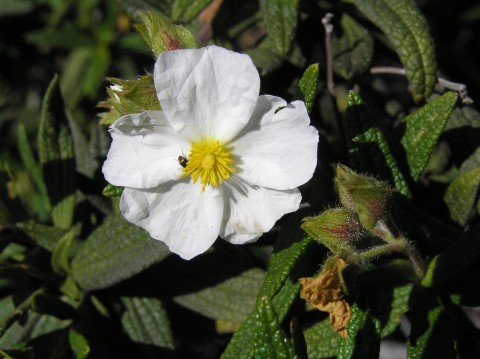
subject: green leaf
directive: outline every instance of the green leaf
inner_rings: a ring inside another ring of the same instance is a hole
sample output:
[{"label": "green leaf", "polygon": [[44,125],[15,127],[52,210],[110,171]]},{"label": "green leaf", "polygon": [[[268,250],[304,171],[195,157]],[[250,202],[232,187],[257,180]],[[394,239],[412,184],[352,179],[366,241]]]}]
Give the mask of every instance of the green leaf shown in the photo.
[{"label": "green leaf", "polygon": [[183,23],[189,22],[199,14],[202,10],[208,6],[211,0],[175,0],[174,4],[173,2],[171,17],[174,22],[185,22]]},{"label": "green leaf", "polygon": [[[240,328],[235,333],[231,339],[225,351],[220,358],[224,359],[252,358],[254,350],[254,335],[256,324],[257,309],[255,309],[245,320]],[[280,322],[284,319],[293,303],[298,296],[298,292],[300,288],[300,284],[287,281],[283,287],[273,300],[273,303],[277,317]]]},{"label": "green leaf", "polygon": [[108,217],[101,226],[97,228],[77,250],[71,264],[71,272],[74,279],[83,289],[90,290],[105,288],[131,277],[146,268],[162,260],[170,253],[164,244],[151,238],[146,231],[118,217]]},{"label": "green leaf", "polygon": [[402,173],[399,168],[397,163],[395,159],[391,153],[389,146],[384,137],[382,132],[376,127],[372,127],[363,134],[358,136],[352,140],[357,143],[373,144],[377,145],[379,150],[382,154],[384,158],[386,165],[390,169],[391,173],[391,177],[395,186],[399,193],[409,197],[411,194],[407,183]]},{"label": "green leaf", "polygon": [[56,243],[53,249],[51,259],[51,264],[54,271],[59,274],[66,274],[70,273],[70,255],[72,246],[74,242],[75,236],[75,230],[71,229]]},{"label": "green leaf", "polygon": [[469,219],[472,211],[474,209],[476,198],[480,184],[480,165],[460,175],[448,186],[444,196],[444,200],[448,207],[450,212],[451,218],[460,225],[465,226]]},{"label": "green leaf", "polygon": [[272,38],[275,47],[279,53],[285,55],[289,51],[297,23],[298,0],[260,0],[260,8],[268,35]]},{"label": "green leaf", "polygon": [[348,157],[349,167],[359,173],[378,176],[382,179],[391,182],[399,192],[406,196],[411,195],[408,186],[398,166],[382,133],[371,118],[366,107],[361,98],[357,93],[350,91],[347,97],[347,109],[344,119],[343,124]]},{"label": "green leaf", "polygon": [[57,297],[53,295],[45,293],[41,293],[33,297],[32,310],[38,313],[43,314],[51,315],[57,318],[62,320],[75,318],[77,315],[77,311],[69,304]]},{"label": "green leaf", "polygon": [[262,300],[263,297],[273,298],[281,289],[289,277],[293,268],[298,260],[314,242],[309,236],[302,239],[297,239],[289,243],[286,243],[282,241],[277,241],[276,246],[270,258],[269,265],[269,270],[264,282],[257,295],[258,300]]},{"label": "green leaf", "polygon": [[368,311],[365,311],[355,304],[351,308],[351,317],[347,327],[348,337],[342,340],[339,350],[338,359],[348,359],[359,358],[363,359],[374,358],[379,358],[380,342],[380,334],[381,330],[379,321],[373,318]]},{"label": "green leaf", "polygon": [[174,343],[167,314],[160,300],[153,298],[127,297],[122,297],[122,302],[126,309],[121,319],[123,328],[132,341],[143,344],[156,346],[162,348],[174,349]]},{"label": "green leaf", "polygon": [[449,283],[453,283],[457,280],[461,278],[463,273],[474,263],[478,261],[480,254],[480,244],[478,239],[480,235],[480,224],[478,224],[463,234],[444,251],[433,258],[428,267],[425,275],[422,281],[422,285],[426,287],[442,287]]},{"label": "green leaf", "polygon": [[293,346],[290,341],[286,336],[281,327],[281,323],[278,318],[271,300],[267,297],[263,297],[258,301],[255,317],[256,326],[255,327],[255,337],[254,358],[294,358]]},{"label": "green leaf", "polygon": [[307,345],[308,353],[309,358],[323,359],[324,358],[336,357],[339,351],[339,347],[342,340],[342,337],[336,332],[333,329],[329,319],[328,318],[319,322],[313,326],[305,330],[304,334]]},{"label": "green leaf", "polygon": [[319,65],[320,64],[316,63],[311,65],[307,68],[299,81],[299,88],[302,94],[308,113],[310,113],[313,107],[314,102],[318,91],[319,79]]},{"label": "green leaf", "polygon": [[440,97],[430,102],[412,114],[409,115],[402,120],[406,123],[406,130],[401,140],[401,142],[406,151],[408,163],[412,177],[416,181],[419,179],[437,142],[439,137],[444,130],[459,95],[454,92],[448,92]]},{"label": "green leaf", "polygon": [[70,346],[75,355],[76,359],[85,359],[87,358],[89,353],[90,353],[90,348],[88,343],[84,336],[78,332],[73,329],[69,329],[69,340]]},{"label": "green leaf", "polygon": [[243,272],[239,275],[222,282],[212,287],[208,287],[196,292],[182,295],[174,297],[174,301],[194,311],[213,319],[229,321],[230,322],[241,323],[253,309],[255,306],[256,294],[265,278],[265,272],[257,268],[253,268]]},{"label": "green leaf", "polygon": [[75,203],[75,175],[76,177],[73,143],[65,113],[65,109],[62,96],[60,92],[58,77],[56,74],[50,84],[46,93],[43,101],[38,133],[39,156],[42,169],[43,178],[46,185],[49,198],[52,209],[52,217],[54,225],[63,229],[67,229],[71,227],[73,220],[73,214]]},{"label": "green leaf", "polygon": [[23,124],[19,124],[17,128],[17,139],[19,152],[23,163],[25,168],[33,178],[34,182],[40,193],[47,210],[49,210],[48,206],[49,204],[47,191],[45,183],[43,179],[41,169],[39,165],[35,159],[31,148],[29,142],[25,128]]},{"label": "green leaf", "polygon": [[362,13],[385,33],[388,39],[392,44],[405,68],[410,85],[410,91],[415,101],[419,102],[429,97],[437,80],[436,69],[436,63],[433,42],[430,36],[427,23],[417,6],[414,0],[353,0],[353,2]]},{"label": "green leaf", "polygon": [[411,316],[412,324],[411,332],[407,344],[407,356],[412,359],[423,358],[456,358],[455,345],[453,335],[452,324],[447,314],[435,293],[418,287],[412,298],[412,312]]},{"label": "green leaf", "polygon": [[2,0],[2,5],[0,8],[0,17],[15,16],[25,14],[33,10],[36,5],[34,1],[28,0]]},{"label": "green leaf", "polygon": [[65,63],[61,77],[61,84],[62,92],[66,101],[70,108],[74,108],[82,98],[84,96],[83,89],[84,91],[85,73],[90,69],[90,62],[93,55],[93,48],[89,47],[79,47],[71,51]]},{"label": "green leaf", "polygon": [[267,39],[257,47],[252,49],[247,49],[244,53],[250,56],[254,64],[260,71],[262,76],[266,75],[273,71],[281,66],[284,60],[282,56],[268,48],[263,48],[265,42],[267,42]]},{"label": "green leaf", "polygon": [[294,351],[297,355],[299,359],[308,359],[307,348],[305,338],[302,330],[298,321],[294,316],[290,323],[290,329]]},{"label": "green leaf", "polygon": [[37,223],[33,221],[27,222],[20,222],[15,225],[24,232],[37,244],[41,247],[49,251],[53,251],[57,243],[64,235],[66,231],[60,228],[45,225]]},{"label": "green leaf", "polygon": [[[139,11],[139,15],[143,22],[143,24],[136,24],[136,28],[143,38],[146,43],[152,51],[156,58],[159,54],[164,51],[187,48],[195,48],[198,46],[194,35],[187,29],[179,25],[175,25],[167,18],[155,12],[148,11],[145,13]],[[204,0],[197,0],[195,4],[193,4],[189,1],[185,2],[190,11],[201,1],[206,1]],[[172,11],[175,12],[175,5],[180,2],[183,2],[177,0]],[[173,21],[177,21],[175,17]]]},{"label": "green leaf", "polygon": [[388,307],[389,311],[387,322],[382,326],[382,330],[381,334],[383,338],[391,334],[396,330],[400,323],[400,316],[406,313],[409,309],[409,301],[413,288],[413,284],[409,284],[402,286],[393,288],[392,297],[389,305],[386,306],[384,302],[380,303],[380,305]]},{"label": "green leaf", "polygon": [[341,26],[340,31],[335,31],[332,40],[332,55],[334,71],[345,78],[349,79],[356,75],[363,73],[367,70],[373,56],[373,40],[368,31],[351,17],[344,12],[340,22]]},{"label": "green leaf", "polygon": [[99,45],[95,47],[94,46],[91,56],[87,70],[84,74],[82,91],[84,95],[88,96],[92,98],[95,96],[99,87],[102,83],[103,79],[107,73],[111,60],[110,55],[110,51],[105,45]]}]

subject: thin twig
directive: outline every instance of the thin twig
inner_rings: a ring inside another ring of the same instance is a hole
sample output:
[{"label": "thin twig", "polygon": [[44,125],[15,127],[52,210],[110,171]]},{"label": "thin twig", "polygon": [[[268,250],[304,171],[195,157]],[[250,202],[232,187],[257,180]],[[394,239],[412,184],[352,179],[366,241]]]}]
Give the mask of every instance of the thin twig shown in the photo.
[{"label": "thin twig", "polygon": [[326,62],[326,68],[327,74],[326,72],[327,82],[327,88],[329,92],[332,96],[335,96],[333,77],[332,49],[331,48],[331,35],[333,31],[333,26],[330,22],[334,15],[331,13],[327,13],[321,20],[323,25],[325,29],[325,40]]},{"label": "thin twig", "polygon": [[[474,102],[468,95],[467,90],[467,86],[464,84],[452,82],[442,78],[438,78],[438,84],[444,88],[450,90],[458,92],[461,99],[462,99],[462,103],[467,104],[471,104]],[[402,68],[394,67],[372,67],[369,71],[373,74],[390,74],[406,76],[406,70]]]}]

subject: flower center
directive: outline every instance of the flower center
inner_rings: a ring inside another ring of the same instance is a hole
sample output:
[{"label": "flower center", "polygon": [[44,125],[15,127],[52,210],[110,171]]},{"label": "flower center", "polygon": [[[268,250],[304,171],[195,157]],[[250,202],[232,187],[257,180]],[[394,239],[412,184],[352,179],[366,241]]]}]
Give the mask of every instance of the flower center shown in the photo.
[{"label": "flower center", "polygon": [[209,139],[208,138],[197,142],[193,142],[186,166],[182,170],[182,178],[190,175],[194,182],[200,181],[202,185],[202,193],[207,185],[211,185],[215,187],[230,177],[230,173],[235,172],[234,168],[231,166],[233,162],[229,149],[227,147],[220,145],[219,140]]}]

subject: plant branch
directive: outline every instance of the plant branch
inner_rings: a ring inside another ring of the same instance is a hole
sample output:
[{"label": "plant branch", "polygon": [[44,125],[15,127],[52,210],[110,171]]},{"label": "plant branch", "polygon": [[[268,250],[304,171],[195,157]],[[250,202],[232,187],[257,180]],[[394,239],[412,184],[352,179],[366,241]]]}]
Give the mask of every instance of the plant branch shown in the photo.
[{"label": "plant branch", "polygon": [[[458,92],[461,99],[464,104],[471,104],[474,102],[468,95],[467,90],[467,86],[464,84],[452,82],[445,79],[439,77],[437,83],[444,88],[450,90]],[[406,76],[406,70],[402,68],[394,67],[373,67],[370,69],[370,73],[375,74],[390,74]]]},{"label": "plant branch", "polygon": [[321,20],[323,25],[325,29],[325,40],[326,62],[326,68],[327,88],[329,92],[332,96],[335,96],[333,77],[333,63],[332,58],[331,39],[331,35],[333,31],[333,26],[330,22],[334,15],[331,13],[327,13]]}]

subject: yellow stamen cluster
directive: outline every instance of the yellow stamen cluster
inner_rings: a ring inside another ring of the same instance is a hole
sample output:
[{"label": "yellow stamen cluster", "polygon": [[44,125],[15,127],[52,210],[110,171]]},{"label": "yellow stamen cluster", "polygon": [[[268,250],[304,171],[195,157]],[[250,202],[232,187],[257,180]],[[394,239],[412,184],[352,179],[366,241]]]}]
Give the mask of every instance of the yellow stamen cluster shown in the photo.
[{"label": "yellow stamen cluster", "polygon": [[207,185],[211,185],[215,187],[230,177],[230,173],[235,172],[234,168],[231,166],[233,161],[228,148],[220,145],[219,141],[212,139],[206,139],[192,143],[192,147],[189,155],[187,165],[182,170],[182,178],[190,175],[195,183],[199,180],[202,185],[202,193]]}]

